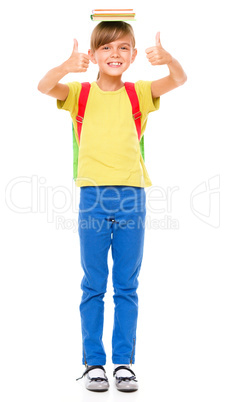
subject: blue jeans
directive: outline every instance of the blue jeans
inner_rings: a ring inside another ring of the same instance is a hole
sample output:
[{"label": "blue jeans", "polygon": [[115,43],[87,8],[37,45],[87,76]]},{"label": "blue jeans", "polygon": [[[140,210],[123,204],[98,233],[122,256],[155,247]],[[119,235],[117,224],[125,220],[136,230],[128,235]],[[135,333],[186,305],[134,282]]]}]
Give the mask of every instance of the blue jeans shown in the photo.
[{"label": "blue jeans", "polygon": [[119,186],[86,186],[80,188],[80,198],[78,222],[80,241],[81,264],[84,272],[84,276],[81,283],[81,288],[83,292],[80,307],[83,348],[82,363],[90,365],[106,365],[106,355],[102,339],[104,316],[104,303],[103,299],[107,288],[108,272],[107,259],[109,249],[111,245],[113,263],[112,272],[112,277],[114,292],[114,303],[115,307],[113,332],[112,337],[112,363],[117,364],[127,364],[135,362],[136,333],[138,313],[138,297],[137,292],[138,280],[143,254],[146,208],[146,196],[144,188],[139,187]]}]

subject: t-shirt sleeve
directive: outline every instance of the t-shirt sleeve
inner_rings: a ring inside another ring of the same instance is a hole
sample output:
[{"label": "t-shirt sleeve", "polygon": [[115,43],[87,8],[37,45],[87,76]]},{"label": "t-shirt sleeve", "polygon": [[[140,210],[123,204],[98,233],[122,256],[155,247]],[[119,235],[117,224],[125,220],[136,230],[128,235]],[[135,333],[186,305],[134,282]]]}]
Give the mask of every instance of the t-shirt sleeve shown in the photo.
[{"label": "t-shirt sleeve", "polygon": [[62,100],[57,99],[57,108],[60,109],[64,110],[69,111],[71,115],[77,114],[78,110],[78,102],[79,96],[81,89],[81,83],[77,82],[70,82],[65,84],[69,87],[69,92],[67,97],[65,101],[60,101]]},{"label": "t-shirt sleeve", "polygon": [[154,98],[152,97],[151,86],[152,81],[146,81],[140,80],[135,83],[135,88],[139,99],[140,109],[140,110],[145,112],[147,114],[154,111],[158,110],[160,106],[160,97]]}]

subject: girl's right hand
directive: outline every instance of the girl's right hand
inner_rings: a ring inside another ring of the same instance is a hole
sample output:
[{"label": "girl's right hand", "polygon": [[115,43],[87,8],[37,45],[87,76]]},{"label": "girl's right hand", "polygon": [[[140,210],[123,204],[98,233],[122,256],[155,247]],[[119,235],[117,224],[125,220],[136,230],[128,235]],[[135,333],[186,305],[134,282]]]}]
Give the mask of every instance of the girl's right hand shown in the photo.
[{"label": "girl's right hand", "polygon": [[72,53],[70,57],[64,64],[65,67],[67,71],[67,73],[84,72],[86,72],[89,66],[89,60],[90,60],[88,55],[83,53],[79,53],[78,50],[78,42],[75,38],[74,40],[74,44]]}]

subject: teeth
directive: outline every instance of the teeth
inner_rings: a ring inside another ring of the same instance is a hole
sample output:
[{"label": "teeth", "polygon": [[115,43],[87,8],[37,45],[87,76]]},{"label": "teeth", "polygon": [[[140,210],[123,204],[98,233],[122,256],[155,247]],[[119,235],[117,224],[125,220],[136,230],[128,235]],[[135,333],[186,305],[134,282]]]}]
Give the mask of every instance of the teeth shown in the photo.
[{"label": "teeth", "polygon": [[109,63],[109,65],[121,65],[123,63],[117,63],[119,62],[115,63],[117,62],[111,62],[113,63]]}]

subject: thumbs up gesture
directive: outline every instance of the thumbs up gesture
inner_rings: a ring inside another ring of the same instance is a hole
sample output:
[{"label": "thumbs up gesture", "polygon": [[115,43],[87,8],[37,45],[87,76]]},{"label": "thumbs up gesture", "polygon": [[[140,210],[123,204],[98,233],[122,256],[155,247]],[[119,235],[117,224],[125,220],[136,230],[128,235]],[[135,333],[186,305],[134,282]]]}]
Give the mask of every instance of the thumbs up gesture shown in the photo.
[{"label": "thumbs up gesture", "polygon": [[78,50],[78,42],[75,38],[74,40],[74,43],[73,50],[70,57],[64,64],[68,73],[79,72],[86,72],[89,66],[89,55],[88,55],[84,53],[79,53]]},{"label": "thumbs up gesture", "polygon": [[152,65],[158,65],[169,64],[172,60],[172,56],[162,47],[160,39],[160,32],[157,32],[156,37],[156,45],[152,47],[150,47],[145,50],[147,58]]}]

